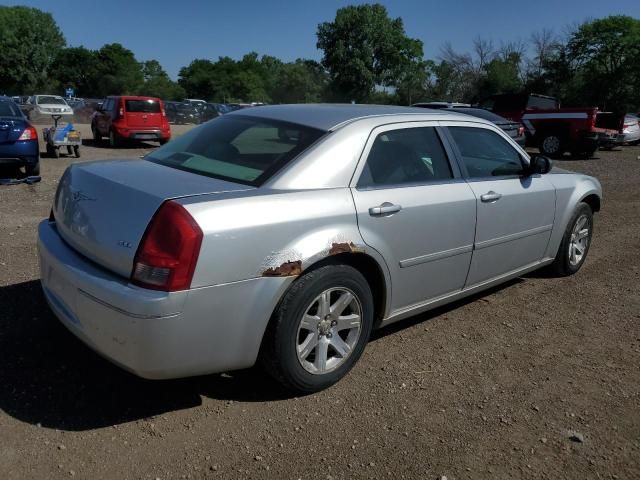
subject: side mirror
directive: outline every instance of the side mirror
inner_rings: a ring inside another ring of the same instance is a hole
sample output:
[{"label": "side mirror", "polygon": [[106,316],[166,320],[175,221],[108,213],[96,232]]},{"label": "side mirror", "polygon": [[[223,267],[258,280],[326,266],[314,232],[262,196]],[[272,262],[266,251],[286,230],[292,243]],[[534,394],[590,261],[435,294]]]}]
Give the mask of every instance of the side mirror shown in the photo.
[{"label": "side mirror", "polygon": [[531,158],[529,172],[531,174],[545,174],[549,172],[552,168],[553,164],[552,160],[545,156],[539,155]]}]

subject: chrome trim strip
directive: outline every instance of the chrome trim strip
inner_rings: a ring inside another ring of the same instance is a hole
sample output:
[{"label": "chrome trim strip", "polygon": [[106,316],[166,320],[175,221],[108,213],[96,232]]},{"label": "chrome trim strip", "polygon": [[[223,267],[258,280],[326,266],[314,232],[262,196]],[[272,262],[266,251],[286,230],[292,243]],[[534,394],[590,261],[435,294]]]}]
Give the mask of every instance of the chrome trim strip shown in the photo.
[{"label": "chrome trim strip", "polygon": [[553,226],[552,224],[538,227],[528,230],[511,234],[480,242],[475,243],[475,250],[479,250],[485,248],[512,241],[529,236],[534,235],[552,230]]},{"label": "chrome trim strip", "polygon": [[466,253],[472,252],[473,248],[473,245],[469,245],[425,255],[402,260],[399,263],[401,268],[405,268],[413,266],[420,264],[434,261],[439,260]]},{"label": "chrome trim strip", "polygon": [[142,319],[155,319],[176,317],[176,316],[180,315],[180,312],[173,313],[161,315],[153,315],[137,314],[124,310],[99,299],[85,291],[79,288],[78,287],[78,292],[85,296],[91,300],[97,303],[113,310],[119,313],[133,318]]}]

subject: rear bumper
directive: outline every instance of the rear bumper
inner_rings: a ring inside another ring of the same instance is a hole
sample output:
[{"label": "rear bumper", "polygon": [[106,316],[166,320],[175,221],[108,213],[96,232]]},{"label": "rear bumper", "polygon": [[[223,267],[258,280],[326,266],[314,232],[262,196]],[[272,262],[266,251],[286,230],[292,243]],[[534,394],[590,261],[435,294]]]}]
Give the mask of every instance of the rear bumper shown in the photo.
[{"label": "rear bumper", "polygon": [[264,331],[272,312],[291,279],[285,278],[258,278],[221,285],[171,293],[148,290],[131,285],[124,279],[102,269],[75,252],[58,236],[55,226],[44,220],[38,228],[38,246],[42,286],[47,302],[60,321],[78,338],[112,362],[141,377],[155,379],[174,378],[225,371],[249,367],[255,363]]},{"label": "rear bumper", "polygon": [[623,143],[622,136],[618,134],[613,134],[605,132],[586,132],[581,139],[582,144],[587,147],[594,149],[601,147],[614,146]]},{"label": "rear bumper", "polygon": [[0,164],[5,165],[35,165],[39,160],[39,145],[37,141],[19,141],[21,142],[0,143]]},{"label": "rear bumper", "polygon": [[169,140],[171,136],[170,129],[152,128],[139,128],[119,127],[115,127],[117,134],[122,138],[133,140],[150,140],[152,141]]}]

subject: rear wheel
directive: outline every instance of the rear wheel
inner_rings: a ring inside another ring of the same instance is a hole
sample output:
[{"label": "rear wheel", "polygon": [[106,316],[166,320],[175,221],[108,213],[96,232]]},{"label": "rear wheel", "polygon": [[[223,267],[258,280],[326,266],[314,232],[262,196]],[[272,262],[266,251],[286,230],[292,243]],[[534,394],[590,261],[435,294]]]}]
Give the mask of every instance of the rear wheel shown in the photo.
[{"label": "rear wheel", "polygon": [[578,204],[573,215],[568,224],[555,259],[551,266],[552,270],[559,276],[568,276],[577,272],[583,264],[587,256],[590,247],[593,230],[593,212],[588,204],[582,202]]},{"label": "rear wheel", "polygon": [[116,134],[114,130],[110,130],[109,133],[109,144],[111,148],[117,148],[121,146],[121,141],[120,137]]},{"label": "rear wheel", "polygon": [[93,123],[91,127],[94,144],[96,145],[100,144],[102,141],[102,137],[97,129],[96,125],[94,124]]},{"label": "rear wheel", "polygon": [[27,176],[38,175],[40,175],[40,164],[38,160],[35,164],[29,164],[25,165],[25,172]]},{"label": "rear wheel", "polygon": [[299,278],[290,288],[283,298],[266,332],[260,356],[261,363],[272,376],[286,387],[295,391],[309,393],[321,390],[334,384],[347,374],[361,356],[368,341],[373,323],[373,300],[370,288],[365,278],[354,268],[344,265],[329,265],[314,270]]},{"label": "rear wheel", "polygon": [[560,136],[556,134],[546,134],[542,139],[540,146],[540,152],[550,157],[556,157],[560,156],[563,152],[562,145],[562,140]]}]

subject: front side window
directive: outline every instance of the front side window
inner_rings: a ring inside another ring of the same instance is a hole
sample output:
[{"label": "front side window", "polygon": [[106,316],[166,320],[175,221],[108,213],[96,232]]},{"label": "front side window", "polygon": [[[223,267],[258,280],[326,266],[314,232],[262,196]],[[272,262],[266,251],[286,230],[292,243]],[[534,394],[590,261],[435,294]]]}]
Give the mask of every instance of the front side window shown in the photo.
[{"label": "front side window", "polygon": [[260,185],[322,136],[324,131],[301,125],[255,117],[233,115],[223,117],[213,122],[208,122],[194,129],[156,150],[144,158],[150,161],[178,169],[225,180],[256,186]]},{"label": "front side window", "polygon": [[509,144],[510,143],[493,131],[484,128],[470,127],[447,127],[451,134],[460,152],[469,177],[474,178],[521,175],[524,171],[522,160],[517,150]]},{"label": "front side window", "polygon": [[454,178],[445,151],[434,127],[418,127],[393,130],[382,133],[377,136],[371,148],[364,168],[357,187],[374,187],[433,182],[447,180]]}]

